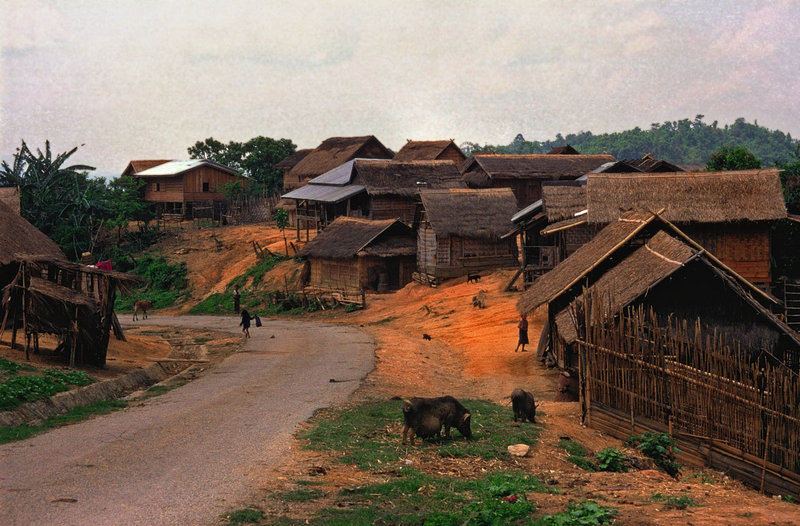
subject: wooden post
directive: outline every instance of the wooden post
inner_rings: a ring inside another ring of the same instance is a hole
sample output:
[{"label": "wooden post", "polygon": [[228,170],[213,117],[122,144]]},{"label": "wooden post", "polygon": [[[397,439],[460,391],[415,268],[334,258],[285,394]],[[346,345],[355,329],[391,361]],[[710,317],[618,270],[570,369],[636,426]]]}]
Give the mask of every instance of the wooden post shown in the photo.
[{"label": "wooden post", "polygon": [[26,337],[25,354],[26,360],[29,360],[29,352],[30,338],[28,330],[27,317],[27,312],[29,291],[28,290],[29,283],[27,279],[27,265],[23,263],[22,279],[23,291],[22,304],[23,326]]},{"label": "wooden post", "polygon": [[768,424],[766,433],[766,437],[764,445],[764,453],[763,457],[761,478],[760,489],[760,493],[764,494],[765,476],[767,459],[768,455],[770,435],[771,429],[771,424]]},{"label": "wooden post", "polygon": [[76,305],[75,309],[75,313],[72,322],[72,332],[73,330],[72,343],[70,353],[70,367],[74,367],[75,363],[77,347],[78,331],[78,321],[77,323],[78,315],[78,308]]}]

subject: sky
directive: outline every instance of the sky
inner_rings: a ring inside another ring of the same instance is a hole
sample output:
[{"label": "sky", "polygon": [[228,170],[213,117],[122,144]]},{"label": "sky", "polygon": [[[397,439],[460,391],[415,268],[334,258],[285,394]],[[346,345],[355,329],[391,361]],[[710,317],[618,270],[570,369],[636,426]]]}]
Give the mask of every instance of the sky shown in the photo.
[{"label": "sky", "polygon": [[738,117],[800,137],[800,1],[534,1],[340,1],[72,0],[1,0],[0,5],[0,156],[7,161],[24,139],[33,150],[48,140],[56,153],[80,147],[70,161],[95,166],[99,175],[117,176],[132,159],[186,159],[189,146],[210,136],[227,143],[262,136],[291,139],[299,147],[314,147],[330,136],[374,135],[388,147],[397,150],[409,139],[506,144],[521,132],[527,140],[553,139],[557,133],[612,132],[705,114],[705,122],[731,123]]}]

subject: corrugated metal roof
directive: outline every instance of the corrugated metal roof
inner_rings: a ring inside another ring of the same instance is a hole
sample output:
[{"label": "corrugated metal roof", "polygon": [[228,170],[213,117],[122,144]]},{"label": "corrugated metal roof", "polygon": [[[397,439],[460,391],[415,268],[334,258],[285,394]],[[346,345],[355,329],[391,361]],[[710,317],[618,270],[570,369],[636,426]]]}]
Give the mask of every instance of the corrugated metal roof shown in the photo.
[{"label": "corrugated metal roof", "polygon": [[537,213],[540,212],[543,206],[543,201],[544,200],[540,199],[520,210],[512,216],[511,221],[515,223],[533,216]]},{"label": "corrugated metal roof", "polygon": [[238,172],[234,169],[229,167],[212,161],[200,159],[193,159],[191,160],[182,160],[170,161],[137,173],[136,174],[137,177],[159,176],[171,176],[180,174],[203,165],[208,165],[233,174]]},{"label": "corrugated metal roof", "polygon": [[339,186],[315,184],[308,184],[281,196],[284,198],[302,200],[309,200],[323,202],[336,203],[342,201],[365,191],[364,185],[347,185]]}]

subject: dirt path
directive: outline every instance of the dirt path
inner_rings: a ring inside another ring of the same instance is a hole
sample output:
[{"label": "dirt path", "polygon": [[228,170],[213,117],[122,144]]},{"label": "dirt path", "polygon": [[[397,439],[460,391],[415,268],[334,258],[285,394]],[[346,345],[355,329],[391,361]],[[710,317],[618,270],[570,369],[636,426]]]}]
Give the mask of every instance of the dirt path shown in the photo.
[{"label": "dirt path", "polygon": [[[263,477],[288,449],[295,426],[310,417],[316,409],[345,401],[373,366],[373,341],[361,331],[348,327],[284,321],[266,321],[263,328],[251,328],[252,338],[237,352],[187,385],[123,411],[55,430],[20,443],[0,445],[0,524],[201,524],[242,503],[264,483]],[[232,317],[151,317],[146,324],[235,331],[237,319]]]}]

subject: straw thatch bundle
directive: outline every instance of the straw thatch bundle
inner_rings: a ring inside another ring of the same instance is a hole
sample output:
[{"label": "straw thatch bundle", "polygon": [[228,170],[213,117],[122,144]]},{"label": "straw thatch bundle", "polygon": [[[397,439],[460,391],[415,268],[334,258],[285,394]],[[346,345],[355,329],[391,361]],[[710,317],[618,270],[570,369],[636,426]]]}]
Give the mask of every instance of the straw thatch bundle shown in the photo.
[{"label": "straw thatch bundle", "polygon": [[615,161],[612,155],[568,155],[546,154],[514,155],[476,154],[465,161],[460,168],[468,185],[475,188],[482,188],[490,186],[492,179],[498,178],[555,180],[562,179],[573,179],[590,172],[605,163]]},{"label": "straw thatch bundle", "polygon": [[718,172],[686,172],[655,174],[591,174],[588,179],[588,222],[593,223],[608,223],[614,221],[621,213],[629,210],[652,211],[663,209],[662,217],[674,223],[723,223],[745,221],[766,221],[786,218],[786,210],[780,184],[778,168],[761,170]]},{"label": "straw thatch bundle", "polygon": [[393,160],[398,161],[431,160],[436,160],[449,148],[457,150],[456,154],[461,152],[460,157],[462,160],[466,158],[453,140],[416,141],[408,140],[406,144],[398,151]]},{"label": "straw thatch bundle", "polygon": [[299,256],[339,259],[354,257],[361,252],[371,255],[385,257],[396,255],[409,255],[409,249],[416,249],[416,239],[413,229],[396,219],[382,220],[371,220],[348,217],[339,217],[329,225],[312,240],[299,252]]},{"label": "straw thatch bundle", "polygon": [[58,259],[65,259],[63,252],[52,240],[31,224],[4,204],[0,202],[0,266],[8,265],[23,255],[38,255]]},{"label": "straw thatch bundle", "polygon": [[436,189],[465,188],[466,186],[455,164],[450,161],[429,161],[389,162],[365,160],[355,160],[355,171],[357,175],[353,182],[364,185],[369,196],[381,196],[416,197],[421,189]]},{"label": "straw thatch bundle", "polygon": [[19,215],[21,213],[20,200],[19,188],[15,186],[11,187],[0,187],[0,203],[3,204],[15,213]]},{"label": "straw thatch bundle", "polygon": [[422,190],[420,194],[427,218],[437,236],[453,236],[482,239],[497,240],[514,228],[511,218],[516,211],[516,200],[510,188],[497,188],[495,189],[460,189],[438,190]]},{"label": "straw thatch bundle", "polygon": [[274,168],[284,171],[288,171],[309,154],[313,149],[310,148],[306,149],[302,149],[298,150],[294,153],[288,156],[278,163],[274,165]]},{"label": "straw thatch bundle", "polygon": [[591,240],[579,248],[572,254],[553,269],[534,282],[530,288],[523,293],[517,304],[518,312],[523,313],[529,313],[560,295],[578,282],[583,277],[655,219],[655,214],[632,212],[628,212],[604,228]]},{"label": "straw thatch bundle", "polygon": [[[395,155],[381,143],[373,135],[357,137],[332,137],[325,140],[290,169],[287,175],[290,179],[299,181],[320,175],[356,157],[382,158],[391,159]],[[380,153],[380,155],[369,153],[368,149]]]},{"label": "straw thatch bundle", "polygon": [[576,183],[558,183],[543,183],[542,188],[542,198],[546,215],[549,222],[553,222],[571,218],[578,212],[586,209],[587,203],[587,197],[586,184]]}]

